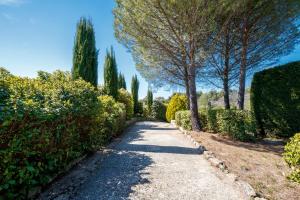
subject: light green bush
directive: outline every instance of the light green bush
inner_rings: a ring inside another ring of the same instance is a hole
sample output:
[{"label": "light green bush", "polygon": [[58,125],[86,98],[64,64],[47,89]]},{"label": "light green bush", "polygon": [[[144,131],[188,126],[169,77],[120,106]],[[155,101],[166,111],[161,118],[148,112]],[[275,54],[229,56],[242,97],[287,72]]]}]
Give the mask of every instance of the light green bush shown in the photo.
[{"label": "light green bush", "polygon": [[186,110],[187,108],[187,101],[188,101],[186,96],[185,95],[175,94],[171,99],[167,107],[166,116],[167,121],[170,122],[170,121],[175,119],[175,114],[177,111]]},{"label": "light green bush", "polygon": [[296,182],[300,183],[300,133],[298,133],[294,135],[286,145],[284,151],[284,158],[288,165],[293,168],[293,169],[292,173],[288,176],[288,178]]},{"label": "light green bush", "polygon": [[11,75],[0,76],[0,81],[1,85],[0,92],[1,99],[0,106],[1,110],[0,115],[0,144],[1,148],[0,155],[0,172],[1,176],[0,183],[0,199],[26,199],[29,192],[32,188],[45,184],[53,176],[75,159],[87,152],[96,149],[104,144],[108,139],[112,137],[112,130],[118,132],[120,131],[125,119],[124,105],[105,99],[98,99],[96,90],[92,85],[82,80],[72,80],[70,74],[65,72],[57,71],[52,74],[46,73],[39,73],[39,78],[33,79],[16,77]]},{"label": "light green bush", "polygon": [[131,119],[133,116],[133,102],[131,94],[126,90],[124,88],[120,88],[122,89],[119,89],[118,94],[118,102],[123,103],[125,105],[126,111],[126,117],[127,119]]}]

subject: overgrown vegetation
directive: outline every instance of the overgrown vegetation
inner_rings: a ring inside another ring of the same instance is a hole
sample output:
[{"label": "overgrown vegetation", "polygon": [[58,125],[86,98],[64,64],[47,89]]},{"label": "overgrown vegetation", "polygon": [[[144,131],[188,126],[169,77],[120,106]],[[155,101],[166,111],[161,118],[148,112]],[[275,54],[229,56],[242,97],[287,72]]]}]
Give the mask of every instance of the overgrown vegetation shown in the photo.
[{"label": "overgrown vegetation", "polygon": [[16,77],[11,75],[5,70],[1,69],[0,108],[0,144],[1,148],[0,155],[1,162],[0,167],[1,180],[0,181],[0,198],[9,199],[26,198],[32,188],[43,185],[48,182],[50,178],[65,167],[72,161],[87,152],[97,149],[115,135],[121,131],[125,123],[126,112],[123,104],[116,102],[112,97],[106,96],[97,97],[97,93],[94,86],[80,79],[72,80],[71,75],[68,73],[57,71],[52,74],[44,72],[40,72],[38,78],[34,79]]},{"label": "overgrown vegetation", "polygon": [[154,100],[152,104],[151,109],[150,118],[162,121],[166,121],[166,105],[163,103],[157,100]]},{"label": "overgrown vegetation", "polygon": [[294,62],[285,65],[261,71],[254,75],[251,88],[251,100],[252,110],[254,111],[258,126],[261,136],[265,136],[266,132],[281,137],[289,137],[300,131],[300,106],[299,108],[300,100],[300,62]]},{"label": "overgrown vegetation", "polygon": [[300,133],[297,133],[292,137],[285,147],[284,157],[285,161],[289,164],[290,167],[292,167],[292,173],[287,177],[290,179],[296,182],[300,183]]}]

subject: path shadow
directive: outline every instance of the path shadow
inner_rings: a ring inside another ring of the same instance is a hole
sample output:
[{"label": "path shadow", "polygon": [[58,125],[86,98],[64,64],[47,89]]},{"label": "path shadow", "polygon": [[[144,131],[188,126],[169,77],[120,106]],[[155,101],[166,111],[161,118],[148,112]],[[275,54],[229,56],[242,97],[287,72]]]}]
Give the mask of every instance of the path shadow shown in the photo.
[{"label": "path shadow", "polygon": [[129,195],[133,192],[132,187],[138,184],[145,184],[150,183],[148,179],[144,177],[147,175],[143,171],[146,167],[151,165],[153,162],[151,158],[147,156],[133,152],[122,152],[114,150],[101,164],[99,168],[72,196],[70,199],[82,200],[85,199],[93,200],[108,199],[128,199]]},{"label": "path shadow", "polygon": [[284,151],[284,142],[278,141],[274,142],[267,140],[265,140],[259,141],[255,143],[246,142],[234,141],[230,139],[223,137],[211,135],[210,138],[218,142],[233,146],[239,147],[255,151],[262,152],[266,152],[273,153],[273,154],[281,156]]},{"label": "path shadow", "polygon": [[154,145],[136,144],[128,144],[126,150],[133,152],[146,152],[157,153],[161,153],[180,154],[186,154],[195,155],[200,153],[199,149],[195,148],[182,147],[178,146],[162,146]]}]

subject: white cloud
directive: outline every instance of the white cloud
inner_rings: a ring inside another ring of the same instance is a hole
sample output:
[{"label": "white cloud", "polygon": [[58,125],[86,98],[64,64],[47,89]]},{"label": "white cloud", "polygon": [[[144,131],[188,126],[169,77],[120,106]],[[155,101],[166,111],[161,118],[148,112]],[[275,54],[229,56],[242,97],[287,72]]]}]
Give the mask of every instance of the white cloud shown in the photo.
[{"label": "white cloud", "polygon": [[0,0],[0,5],[13,6],[17,6],[22,4],[26,2],[23,0]]}]

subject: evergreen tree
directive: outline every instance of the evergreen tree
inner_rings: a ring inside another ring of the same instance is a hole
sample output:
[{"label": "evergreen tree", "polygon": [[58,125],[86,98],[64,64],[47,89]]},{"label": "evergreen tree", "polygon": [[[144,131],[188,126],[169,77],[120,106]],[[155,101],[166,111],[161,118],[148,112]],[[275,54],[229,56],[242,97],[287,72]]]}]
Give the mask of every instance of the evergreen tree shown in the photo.
[{"label": "evergreen tree", "polygon": [[119,73],[118,82],[118,88],[121,89],[122,88],[126,90],[127,88],[126,87],[126,83],[124,75],[121,73]]},{"label": "evergreen tree", "polygon": [[147,103],[148,109],[150,112],[153,102],[153,94],[151,90],[149,89],[148,88],[147,97]]},{"label": "evergreen tree", "polygon": [[139,110],[138,99],[138,98],[139,82],[136,75],[132,77],[131,87],[131,91],[134,105],[134,114],[137,114]]},{"label": "evergreen tree", "polygon": [[73,61],[72,74],[72,78],[75,79],[81,78],[86,81],[89,82],[96,87],[98,78],[98,51],[96,47],[95,35],[93,25],[91,21],[83,17],[81,17],[77,25],[77,31],[75,37],[73,52]]},{"label": "evergreen tree", "polygon": [[112,96],[116,99],[117,98],[118,90],[118,79],[117,66],[114,52],[112,46],[111,48],[111,52],[107,51],[105,59],[104,68],[104,88],[107,95],[111,95]]}]

